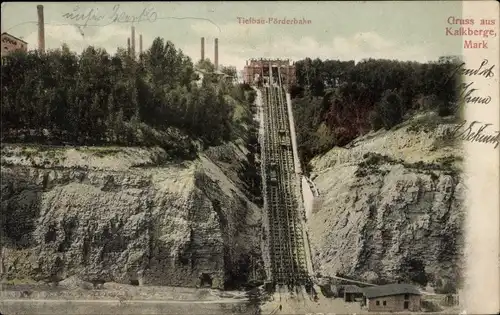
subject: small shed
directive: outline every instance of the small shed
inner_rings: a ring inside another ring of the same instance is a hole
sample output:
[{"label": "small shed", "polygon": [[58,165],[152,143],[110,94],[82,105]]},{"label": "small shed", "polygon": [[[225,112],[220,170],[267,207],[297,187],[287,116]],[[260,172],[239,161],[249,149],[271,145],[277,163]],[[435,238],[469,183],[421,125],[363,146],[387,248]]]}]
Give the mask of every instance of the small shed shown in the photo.
[{"label": "small shed", "polygon": [[362,290],[363,289],[355,285],[345,285],[343,289],[344,293],[344,301],[347,302],[354,302],[358,300],[362,300],[364,295]]},{"label": "small shed", "polygon": [[367,307],[368,311],[381,312],[391,312],[414,311],[420,311],[421,299],[421,294],[418,288],[409,284],[389,284],[379,286],[363,288],[362,290],[364,295],[364,303]]}]

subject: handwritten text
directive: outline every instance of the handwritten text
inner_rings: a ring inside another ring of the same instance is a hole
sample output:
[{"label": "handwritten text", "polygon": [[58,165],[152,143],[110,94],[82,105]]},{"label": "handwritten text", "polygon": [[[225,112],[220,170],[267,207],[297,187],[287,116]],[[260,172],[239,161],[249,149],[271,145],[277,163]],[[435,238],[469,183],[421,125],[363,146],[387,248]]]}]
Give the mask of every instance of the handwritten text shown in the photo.
[{"label": "handwritten text", "polygon": [[489,123],[482,123],[478,121],[472,121],[466,128],[467,121],[463,121],[462,123],[457,125],[450,133],[450,135],[458,139],[471,142],[477,142],[489,144],[494,144],[494,150],[499,146],[500,136],[500,131],[491,131],[491,129],[487,131],[485,130],[489,127],[493,125]]},{"label": "handwritten text", "polygon": [[[479,89],[474,88],[475,83],[476,82],[472,81],[468,83],[462,83],[459,88],[460,90],[460,97],[468,104],[490,104],[492,97],[488,95],[481,95]],[[465,63],[462,63],[458,66],[455,69],[452,73],[452,76],[458,73],[464,76],[469,77],[473,77],[477,76],[486,78],[486,79],[494,77],[494,69],[495,65],[488,66],[489,61],[485,58],[477,68],[466,68]]]},{"label": "handwritten text", "polygon": [[72,12],[63,13],[62,17],[80,23],[76,25],[85,26],[102,26],[114,23],[136,23],[148,21],[149,22],[154,22],[158,19],[158,15],[154,8],[148,7],[143,9],[139,15],[132,15],[124,11],[120,8],[120,4],[116,4],[110,13],[101,12],[98,8],[92,8],[88,10],[83,10],[77,5]]}]

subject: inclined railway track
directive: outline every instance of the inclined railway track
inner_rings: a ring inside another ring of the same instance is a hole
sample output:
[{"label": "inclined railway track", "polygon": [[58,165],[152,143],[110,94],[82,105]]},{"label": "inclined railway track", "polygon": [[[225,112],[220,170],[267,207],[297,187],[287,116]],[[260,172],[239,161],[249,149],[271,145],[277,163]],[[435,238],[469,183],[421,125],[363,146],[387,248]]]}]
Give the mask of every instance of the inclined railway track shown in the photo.
[{"label": "inclined railway track", "polygon": [[278,86],[271,86],[262,88],[264,104],[264,119],[265,141],[263,151],[266,163],[265,167],[267,171],[265,176],[266,184],[265,198],[267,198],[268,214],[270,225],[269,239],[270,243],[272,280],[278,285],[298,285],[305,284],[309,278],[307,273],[306,258],[302,227],[296,193],[296,175],[294,171],[294,163],[288,114],[284,91],[281,85],[280,73],[278,69]]}]

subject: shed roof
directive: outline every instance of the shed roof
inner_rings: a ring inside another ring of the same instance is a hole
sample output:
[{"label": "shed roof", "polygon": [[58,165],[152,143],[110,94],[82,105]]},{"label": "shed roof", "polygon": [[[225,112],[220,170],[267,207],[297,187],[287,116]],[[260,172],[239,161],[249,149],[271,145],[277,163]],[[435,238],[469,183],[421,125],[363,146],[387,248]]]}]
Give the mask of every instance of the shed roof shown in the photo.
[{"label": "shed roof", "polygon": [[363,293],[363,290],[359,287],[355,285],[345,285],[344,288],[344,292],[347,293]]},{"label": "shed roof", "polygon": [[417,287],[409,284],[387,284],[389,285],[384,285],[372,287],[362,288],[363,292],[366,298],[371,298],[387,296],[404,294],[408,294],[421,295],[421,294]]}]

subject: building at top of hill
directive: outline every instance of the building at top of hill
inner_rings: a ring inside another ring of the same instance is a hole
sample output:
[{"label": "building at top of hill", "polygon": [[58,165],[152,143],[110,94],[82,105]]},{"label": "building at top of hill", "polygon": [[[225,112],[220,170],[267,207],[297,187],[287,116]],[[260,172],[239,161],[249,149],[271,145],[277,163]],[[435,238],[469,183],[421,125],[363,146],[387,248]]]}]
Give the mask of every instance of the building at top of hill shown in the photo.
[{"label": "building at top of hill", "polygon": [[5,32],[1,34],[2,49],[1,50],[1,56],[6,56],[14,51],[19,50],[21,50],[27,52],[28,48],[28,43],[25,41],[8,33]]}]

